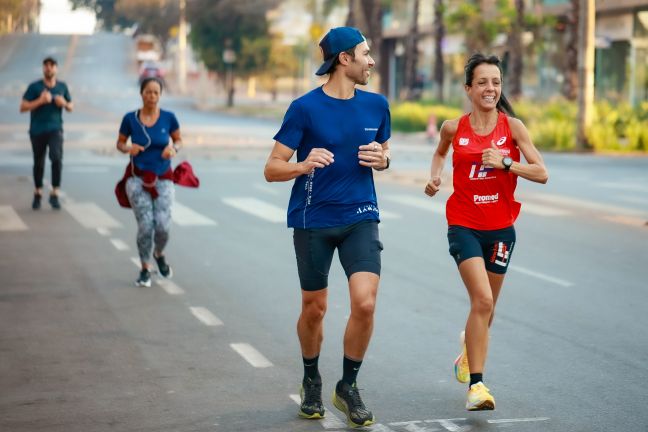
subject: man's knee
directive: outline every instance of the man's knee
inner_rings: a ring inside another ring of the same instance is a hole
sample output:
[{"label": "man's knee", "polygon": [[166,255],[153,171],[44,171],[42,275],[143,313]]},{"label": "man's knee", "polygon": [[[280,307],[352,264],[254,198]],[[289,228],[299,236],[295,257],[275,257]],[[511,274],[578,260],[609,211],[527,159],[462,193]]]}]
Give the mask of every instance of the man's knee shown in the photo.
[{"label": "man's knee", "polygon": [[326,300],[326,296],[307,296],[310,298],[304,298],[302,301],[302,317],[310,323],[317,323],[322,321],[325,315],[327,307]]}]

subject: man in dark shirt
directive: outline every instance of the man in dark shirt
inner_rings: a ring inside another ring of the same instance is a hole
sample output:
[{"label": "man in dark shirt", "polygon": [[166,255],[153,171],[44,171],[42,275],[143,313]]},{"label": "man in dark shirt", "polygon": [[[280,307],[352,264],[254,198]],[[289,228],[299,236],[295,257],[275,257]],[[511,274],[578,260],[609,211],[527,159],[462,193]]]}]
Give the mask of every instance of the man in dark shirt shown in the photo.
[{"label": "man in dark shirt", "polygon": [[30,127],[29,132],[32,146],[34,161],[33,172],[35,187],[32,208],[37,211],[41,205],[45,156],[48,146],[52,172],[52,189],[49,199],[51,206],[55,209],[60,209],[60,204],[58,196],[61,180],[63,147],[63,129],[62,110],[72,111],[73,105],[67,85],[63,82],[56,79],[57,69],[57,62],[53,57],[48,57],[43,60],[43,79],[31,83],[25,92],[20,107],[20,113],[30,111]]}]

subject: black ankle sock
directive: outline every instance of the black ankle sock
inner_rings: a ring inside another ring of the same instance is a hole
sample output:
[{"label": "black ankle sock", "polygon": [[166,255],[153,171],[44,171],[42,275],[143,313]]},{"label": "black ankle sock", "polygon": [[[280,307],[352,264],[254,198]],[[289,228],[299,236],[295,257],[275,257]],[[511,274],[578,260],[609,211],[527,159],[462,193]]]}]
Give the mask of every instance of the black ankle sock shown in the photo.
[{"label": "black ankle sock", "polygon": [[470,380],[469,387],[479,382],[483,382],[483,374],[481,373],[471,373],[470,376]]},{"label": "black ankle sock", "polygon": [[304,373],[304,377],[312,379],[319,377],[318,364],[319,354],[315,357],[310,359],[303,357]]},{"label": "black ankle sock", "polygon": [[353,360],[348,358],[344,355],[343,364],[343,375],[342,380],[347,383],[351,385],[355,383],[360,367],[362,363],[362,360],[358,361]]}]

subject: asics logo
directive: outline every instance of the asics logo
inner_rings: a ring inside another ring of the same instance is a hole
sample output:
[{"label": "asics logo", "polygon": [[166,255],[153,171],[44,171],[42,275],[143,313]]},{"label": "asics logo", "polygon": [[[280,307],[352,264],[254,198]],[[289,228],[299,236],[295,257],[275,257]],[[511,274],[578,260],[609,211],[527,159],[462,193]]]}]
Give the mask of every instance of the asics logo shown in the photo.
[{"label": "asics logo", "polygon": [[496,142],[497,147],[498,146],[501,146],[506,142],[507,138],[506,136],[502,137]]}]

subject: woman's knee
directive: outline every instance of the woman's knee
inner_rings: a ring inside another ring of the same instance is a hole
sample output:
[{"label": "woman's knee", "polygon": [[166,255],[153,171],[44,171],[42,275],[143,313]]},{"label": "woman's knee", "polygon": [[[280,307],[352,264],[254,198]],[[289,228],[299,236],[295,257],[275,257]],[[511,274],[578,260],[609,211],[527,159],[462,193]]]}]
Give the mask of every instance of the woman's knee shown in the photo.
[{"label": "woman's knee", "polygon": [[482,295],[476,296],[471,300],[471,309],[472,311],[481,315],[486,315],[490,318],[493,313],[494,309],[494,304],[492,296]]}]

